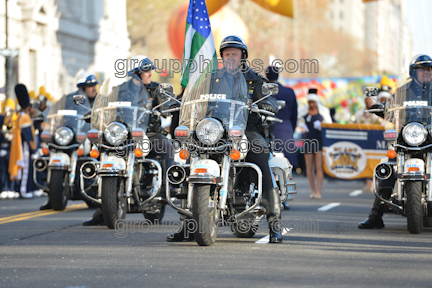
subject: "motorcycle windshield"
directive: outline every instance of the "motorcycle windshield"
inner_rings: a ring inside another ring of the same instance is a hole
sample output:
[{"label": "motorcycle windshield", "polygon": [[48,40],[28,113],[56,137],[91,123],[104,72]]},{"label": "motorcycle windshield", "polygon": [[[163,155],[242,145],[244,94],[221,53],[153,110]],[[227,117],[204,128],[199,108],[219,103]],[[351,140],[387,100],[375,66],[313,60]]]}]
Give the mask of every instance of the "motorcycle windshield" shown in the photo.
[{"label": "motorcycle windshield", "polygon": [[197,124],[204,118],[215,118],[221,121],[226,129],[239,125],[242,129],[246,129],[248,114],[247,104],[248,100],[248,93],[246,81],[240,70],[232,73],[223,68],[218,68],[218,61],[212,61],[203,72],[195,77],[191,77],[183,95],[181,107],[179,124],[187,127],[191,130],[195,130]]},{"label": "motorcycle windshield", "polygon": [[387,101],[385,107],[385,119],[390,123],[386,125],[387,129],[391,128],[396,130],[396,132],[400,133],[402,128],[407,124],[411,122],[416,122],[420,123],[426,127],[431,127],[432,119],[432,83],[431,74],[429,71],[427,79],[423,79],[420,75],[413,77],[406,74],[401,75],[397,80],[395,93]]},{"label": "motorcycle windshield", "polygon": [[115,77],[105,80],[102,85],[94,104],[91,120],[91,128],[103,131],[111,122],[118,122],[124,124],[130,130],[137,128],[141,128],[146,132],[148,124],[151,106],[150,98],[147,90],[139,78],[135,75],[124,78],[119,78]]},{"label": "motorcycle windshield", "polygon": [[[75,133],[81,132],[86,133],[89,129],[90,125],[83,120],[79,120],[88,110],[81,106],[75,104],[73,99],[73,95],[66,95],[54,102],[49,109],[49,111],[43,126],[43,131],[47,131],[51,134],[54,134],[56,130],[61,127],[67,127],[71,129]],[[90,108],[90,105],[87,103],[84,105]]]}]

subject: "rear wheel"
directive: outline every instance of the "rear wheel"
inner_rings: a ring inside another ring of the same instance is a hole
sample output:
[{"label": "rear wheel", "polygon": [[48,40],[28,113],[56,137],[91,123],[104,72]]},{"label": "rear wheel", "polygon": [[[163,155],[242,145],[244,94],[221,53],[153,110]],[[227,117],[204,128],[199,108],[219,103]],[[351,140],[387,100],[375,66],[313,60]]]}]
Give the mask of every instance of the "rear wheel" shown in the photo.
[{"label": "rear wheel", "polygon": [[252,221],[245,219],[241,220],[239,220],[239,221],[232,224],[231,229],[233,233],[233,235],[237,237],[238,238],[252,238],[255,234],[259,227],[258,225],[252,223]]},{"label": "rear wheel", "polygon": [[53,210],[59,211],[65,209],[67,205],[68,199],[67,186],[65,186],[65,182],[66,184],[68,179],[68,174],[63,170],[51,170],[51,175],[49,185],[48,183],[49,189],[49,199]]},{"label": "rear wheel", "polygon": [[117,221],[121,219],[125,219],[126,215],[126,198],[124,195],[124,180],[119,177],[102,177],[101,181],[102,201],[102,208],[104,221],[109,229],[114,229]]},{"label": "rear wheel", "polygon": [[162,220],[164,216],[165,208],[166,205],[164,203],[160,208],[157,213],[149,213],[143,212],[145,219],[149,220],[152,224],[160,223]]},{"label": "rear wheel", "polygon": [[97,208],[98,207],[97,204],[96,205],[93,201],[85,200],[86,203],[89,208]]},{"label": "rear wheel", "polygon": [[423,221],[423,227],[432,227],[432,216],[424,216]]},{"label": "rear wheel", "polygon": [[408,231],[413,234],[418,234],[422,232],[423,228],[423,211],[421,203],[422,197],[422,181],[407,181],[406,184],[407,200],[406,204],[407,224]]},{"label": "rear wheel", "polygon": [[208,246],[212,245],[216,241],[218,228],[217,217],[218,213],[217,204],[217,193],[214,193],[212,198],[210,192],[211,185],[193,185],[193,196],[192,207],[193,217],[195,224],[195,230],[194,234],[196,242],[201,246]]}]

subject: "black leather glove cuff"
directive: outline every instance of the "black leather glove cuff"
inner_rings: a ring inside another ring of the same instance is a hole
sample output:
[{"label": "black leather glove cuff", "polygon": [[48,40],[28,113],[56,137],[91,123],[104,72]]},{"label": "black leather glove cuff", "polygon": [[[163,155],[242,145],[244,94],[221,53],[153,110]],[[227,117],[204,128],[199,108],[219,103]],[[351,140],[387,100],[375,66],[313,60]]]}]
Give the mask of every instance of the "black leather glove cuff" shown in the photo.
[{"label": "black leather glove cuff", "polygon": [[258,107],[261,109],[266,110],[273,113],[277,113],[278,111],[278,107],[277,100],[273,97],[269,96],[271,97],[269,97],[258,103]]}]

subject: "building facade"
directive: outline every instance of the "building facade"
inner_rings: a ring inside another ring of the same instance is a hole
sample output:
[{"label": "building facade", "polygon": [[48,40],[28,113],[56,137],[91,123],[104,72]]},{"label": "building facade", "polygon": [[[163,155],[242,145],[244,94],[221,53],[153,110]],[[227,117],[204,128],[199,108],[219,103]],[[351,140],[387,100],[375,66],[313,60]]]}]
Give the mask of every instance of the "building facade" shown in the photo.
[{"label": "building facade", "polygon": [[[17,81],[26,85],[29,91],[36,90],[43,85],[46,91],[56,98],[76,90],[75,77],[80,70],[88,70],[94,73],[101,80],[114,75],[114,64],[117,59],[123,59],[129,57],[130,43],[126,23],[126,0],[111,1],[107,0],[7,0],[8,14],[8,48],[18,50],[19,54],[15,60],[17,68]],[[0,5],[0,47],[5,47],[6,40],[5,17],[5,0]],[[4,57],[0,57],[0,87],[4,88],[0,92],[5,98],[5,70]]]},{"label": "building facade", "polygon": [[358,39],[359,44],[358,48],[365,49],[370,53],[371,60],[375,64],[374,71],[378,73],[384,73],[399,74],[405,71],[406,59],[411,58],[412,44],[409,30],[404,22],[404,12],[405,0],[379,0],[375,1],[349,0],[328,0],[328,7],[327,16],[334,30],[346,33]]}]

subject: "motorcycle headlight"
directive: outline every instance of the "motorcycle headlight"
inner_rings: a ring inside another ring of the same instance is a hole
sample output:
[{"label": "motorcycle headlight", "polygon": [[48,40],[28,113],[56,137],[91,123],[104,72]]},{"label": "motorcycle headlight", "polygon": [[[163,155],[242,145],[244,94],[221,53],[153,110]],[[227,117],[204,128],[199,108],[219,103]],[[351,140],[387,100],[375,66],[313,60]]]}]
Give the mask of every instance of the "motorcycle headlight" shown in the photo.
[{"label": "motorcycle headlight", "polygon": [[223,134],[224,130],[224,129],[221,123],[215,119],[207,118],[208,119],[204,119],[197,125],[196,132],[198,138],[202,143],[207,145],[211,145],[215,144],[218,140],[220,140]]},{"label": "motorcycle headlight", "polygon": [[59,145],[65,146],[71,143],[72,139],[73,139],[74,135],[73,131],[70,128],[66,127],[60,127],[55,131],[54,136],[55,142]]},{"label": "motorcycle headlight", "polygon": [[120,123],[114,122],[107,126],[104,132],[104,136],[107,142],[112,145],[117,145],[121,144],[127,139],[128,133],[126,126]]},{"label": "motorcycle headlight", "polygon": [[411,123],[404,127],[402,135],[406,143],[413,146],[417,146],[420,145],[426,140],[427,132],[423,125],[419,123]]}]

